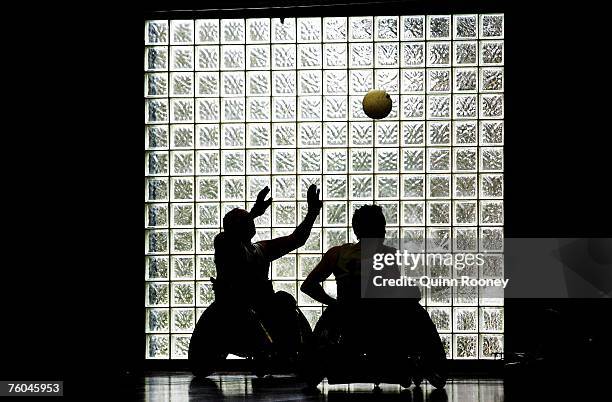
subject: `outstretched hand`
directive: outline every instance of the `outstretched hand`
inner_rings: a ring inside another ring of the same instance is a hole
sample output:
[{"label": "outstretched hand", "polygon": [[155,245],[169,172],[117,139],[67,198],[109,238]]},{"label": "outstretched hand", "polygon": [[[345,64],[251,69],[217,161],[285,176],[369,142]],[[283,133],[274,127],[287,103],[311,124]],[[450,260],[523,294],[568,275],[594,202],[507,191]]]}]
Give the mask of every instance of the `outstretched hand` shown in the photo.
[{"label": "outstretched hand", "polygon": [[256,201],[250,212],[250,213],[254,218],[263,215],[268,207],[270,206],[273,200],[270,198],[267,200],[265,200],[266,195],[270,192],[268,185],[258,193]]},{"label": "outstretched hand", "polygon": [[319,199],[320,195],[320,191],[315,184],[311,184],[308,189],[307,193],[307,197],[308,211],[313,212],[319,213],[320,209],[322,208],[323,202]]}]

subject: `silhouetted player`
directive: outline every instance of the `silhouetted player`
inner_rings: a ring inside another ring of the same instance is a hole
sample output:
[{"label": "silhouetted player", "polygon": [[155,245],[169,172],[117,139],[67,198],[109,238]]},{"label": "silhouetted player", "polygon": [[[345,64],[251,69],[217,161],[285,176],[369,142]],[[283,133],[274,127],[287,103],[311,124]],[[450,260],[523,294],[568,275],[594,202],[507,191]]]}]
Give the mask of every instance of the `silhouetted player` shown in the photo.
[{"label": "silhouetted player", "polygon": [[[418,302],[421,297],[418,287],[410,287],[402,293],[388,294],[397,290],[388,288],[374,289],[370,286],[362,287],[371,283],[371,276],[362,281],[362,261],[368,261],[376,253],[396,253],[395,248],[384,245],[386,220],[380,206],[366,205],[355,211],[352,220],[353,230],[360,242],[333,247],[327,251],[320,262],[311,272],[301,286],[302,291],[319,302],[330,306],[321,317],[321,321],[327,321],[325,325],[338,326],[343,333],[343,339],[362,352],[374,351],[383,357],[398,354],[398,349],[420,356],[419,363],[422,374],[437,388],[444,386],[446,380],[443,373],[442,364],[445,359],[444,349],[434,324],[426,311]],[[321,283],[333,274],[337,284],[337,300],[325,292]],[[400,276],[398,266],[390,266],[379,271],[383,277],[396,278]],[[326,342],[319,338],[317,342]]]}]

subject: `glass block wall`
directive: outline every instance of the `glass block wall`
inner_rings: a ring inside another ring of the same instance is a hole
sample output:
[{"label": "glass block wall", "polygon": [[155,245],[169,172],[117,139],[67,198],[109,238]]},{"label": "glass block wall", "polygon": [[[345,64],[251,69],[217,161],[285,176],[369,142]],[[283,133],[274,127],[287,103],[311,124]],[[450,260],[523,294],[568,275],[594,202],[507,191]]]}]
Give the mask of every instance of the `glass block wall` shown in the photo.
[{"label": "glass block wall", "polygon": [[[185,359],[196,319],[213,300],[209,278],[215,275],[212,240],[219,231],[223,214],[234,207],[250,208],[259,189],[269,185],[275,202],[265,215],[257,220],[257,240],[289,234],[305,213],[305,190],[310,183],[320,185],[325,206],[307,245],[273,263],[270,274],[276,288],[293,294],[313,326],[323,308],[298,290],[301,282],[329,247],[355,239],[349,226],[353,209],[370,202],[381,205],[387,217],[388,235],[417,240],[434,237],[444,249],[471,250],[478,236],[495,246],[502,237],[503,213],[504,22],[502,14],[485,15],[433,15],[260,19],[151,20],[145,22],[144,86],[145,90],[145,216],[146,359]],[[449,288],[424,289],[423,299],[445,342],[449,358],[466,359],[492,358],[494,353],[503,350],[503,300],[484,299],[477,289],[458,293]],[[385,89],[392,96],[393,110],[387,118],[374,122],[363,114],[361,103],[364,94],[372,88]],[[479,275],[500,275],[503,258],[490,254]],[[333,295],[334,280],[324,284]]]}]

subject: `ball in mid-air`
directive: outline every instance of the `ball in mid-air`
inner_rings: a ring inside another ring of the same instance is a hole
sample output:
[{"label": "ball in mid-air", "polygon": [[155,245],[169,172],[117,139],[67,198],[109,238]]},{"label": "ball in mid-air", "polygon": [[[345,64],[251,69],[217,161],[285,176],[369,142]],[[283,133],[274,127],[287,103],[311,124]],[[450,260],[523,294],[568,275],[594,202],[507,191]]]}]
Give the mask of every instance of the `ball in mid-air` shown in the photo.
[{"label": "ball in mid-air", "polygon": [[362,101],[363,110],[367,116],[373,119],[382,119],[386,117],[390,112],[392,107],[392,101],[389,94],[388,94],[383,90],[370,90],[364,97]]}]

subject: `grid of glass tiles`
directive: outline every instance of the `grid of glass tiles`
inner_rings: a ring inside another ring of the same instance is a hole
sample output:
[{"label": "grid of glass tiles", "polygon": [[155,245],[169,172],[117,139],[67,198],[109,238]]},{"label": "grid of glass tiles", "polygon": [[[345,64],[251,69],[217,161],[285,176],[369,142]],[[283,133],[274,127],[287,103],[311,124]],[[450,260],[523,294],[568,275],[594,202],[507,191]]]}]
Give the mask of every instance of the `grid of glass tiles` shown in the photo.
[{"label": "grid of glass tiles", "polygon": [[[290,233],[305,213],[305,190],[311,182],[321,187],[324,207],[306,246],[272,263],[271,275],[275,289],[292,293],[313,326],[323,308],[298,290],[301,282],[329,247],[355,239],[349,226],[353,209],[373,201],[382,206],[388,222],[388,236],[398,236],[418,243],[427,238],[439,240],[440,250],[476,250],[479,236],[489,249],[501,248],[503,217],[503,99],[504,71],[503,14],[471,15],[384,16],[263,19],[154,20],[145,22],[145,213],[146,359],[185,358],[191,333],[198,317],[213,300],[209,278],[215,276],[212,241],[220,229],[222,215],[233,207],[250,208],[259,189],[269,185],[275,201],[266,214],[258,219],[256,241]],[[459,293],[449,288],[434,288],[423,291],[423,300],[444,341],[450,359],[492,358],[494,353],[503,350],[503,299],[486,299],[475,289]],[[374,122],[364,115],[361,104],[364,93],[373,88],[384,89],[392,96],[393,110],[386,119]],[[503,274],[502,256],[491,254],[476,275],[497,277]],[[451,267],[426,267],[430,275],[453,276]],[[332,279],[324,285],[332,295],[335,287]]]}]

